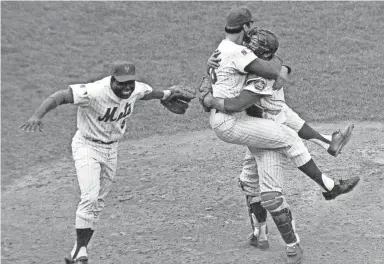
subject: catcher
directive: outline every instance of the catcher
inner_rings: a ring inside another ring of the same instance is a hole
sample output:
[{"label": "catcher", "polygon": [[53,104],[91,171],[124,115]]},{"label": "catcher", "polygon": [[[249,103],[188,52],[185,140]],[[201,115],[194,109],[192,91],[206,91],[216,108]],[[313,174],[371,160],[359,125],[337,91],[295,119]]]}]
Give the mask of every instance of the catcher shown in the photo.
[{"label": "catcher", "polygon": [[77,130],[72,141],[72,149],[81,196],[76,212],[75,223],[77,240],[69,256],[65,258],[66,264],[75,263],[88,263],[88,257],[87,246],[95,230],[101,212],[104,207],[106,197],[116,174],[118,143],[125,133],[127,126],[127,120],[132,113],[136,101],[159,99],[162,105],[172,112],[178,114],[184,114],[188,108],[188,104],[195,96],[195,90],[185,86],[173,86],[166,90],[160,91],[153,90],[151,86],[138,81],[139,78],[135,71],[135,65],[129,62],[121,61],[113,63],[111,75],[92,83],[78,84],[69,85],[68,89],[56,92],[48,97],[38,108],[29,120],[19,128],[27,132],[43,131],[42,118],[49,112],[58,106],[64,104],[72,104],[78,106],[77,119]]},{"label": "catcher", "polygon": [[[208,80],[204,80],[202,87],[200,89],[201,93],[199,99],[206,111],[212,106],[220,111],[227,112],[233,112],[246,110],[247,115],[255,117],[270,119],[278,123],[286,125],[296,131],[302,139],[310,140],[322,146],[333,156],[337,156],[345,145],[349,140],[353,129],[353,124],[348,126],[345,130],[336,132],[332,135],[322,135],[313,129],[285,104],[283,88],[279,89],[273,89],[273,81],[249,74],[243,91],[236,98],[218,99],[213,98],[210,92],[211,86]],[[259,178],[255,156],[248,150],[247,150],[240,179],[240,185],[245,193],[253,230],[250,243],[262,249],[268,248],[266,220],[267,215],[266,211],[261,205]],[[257,29],[252,29],[249,33],[249,40],[243,44],[253,51],[257,57],[267,60],[271,58],[278,49],[278,41],[276,36],[271,32],[267,30]],[[358,178],[350,180],[349,188],[340,193],[340,190],[335,190],[343,186],[341,181],[339,186],[325,175],[320,173],[321,178],[316,177],[312,178],[323,187],[327,191],[323,195],[327,200],[333,199],[340,194],[350,190],[358,183]],[[213,66],[218,61],[213,58],[218,54],[214,54],[208,62],[209,66]],[[287,67],[287,75],[291,72],[291,68]],[[301,256],[297,256],[297,261],[300,261]],[[280,231],[281,226],[277,225]],[[297,236],[297,244],[299,240]]]}]

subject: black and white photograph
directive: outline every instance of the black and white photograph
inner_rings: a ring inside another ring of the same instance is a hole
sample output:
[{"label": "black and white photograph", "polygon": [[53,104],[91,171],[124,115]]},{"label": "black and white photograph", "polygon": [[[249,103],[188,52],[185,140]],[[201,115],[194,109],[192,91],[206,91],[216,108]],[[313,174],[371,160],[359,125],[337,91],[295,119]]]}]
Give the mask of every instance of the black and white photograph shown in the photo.
[{"label": "black and white photograph", "polygon": [[42,263],[75,264],[286,264],[384,264],[384,2],[378,1],[1,1],[1,264],[38,264]]}]

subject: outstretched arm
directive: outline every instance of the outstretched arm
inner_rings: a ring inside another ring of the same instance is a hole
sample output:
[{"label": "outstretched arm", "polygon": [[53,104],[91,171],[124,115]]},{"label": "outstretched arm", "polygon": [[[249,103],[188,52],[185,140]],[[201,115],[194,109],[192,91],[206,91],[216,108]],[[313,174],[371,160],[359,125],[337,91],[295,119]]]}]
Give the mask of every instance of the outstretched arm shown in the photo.
[{"label": "outstretched arm", "polygon": [[30,118],[22,125],[19,127],[24,131],[30,132],[34,132],[38,129],[43,132],[43,124],[41,120],[46,114],[60,105],[63,104],[73,103],[74,102],[73,98],[73,94],[71,88],[66,90],[62,90],[58,91],[46,98]]},{"label": "outstretched arm", "polygon": [[155,99],[164,100],[168,98],[171,94],[171,92],[170,90],[166,90],[160,91],[153,90],[152,92],[148,94],[141,98],[141,100],[151,100]]}]

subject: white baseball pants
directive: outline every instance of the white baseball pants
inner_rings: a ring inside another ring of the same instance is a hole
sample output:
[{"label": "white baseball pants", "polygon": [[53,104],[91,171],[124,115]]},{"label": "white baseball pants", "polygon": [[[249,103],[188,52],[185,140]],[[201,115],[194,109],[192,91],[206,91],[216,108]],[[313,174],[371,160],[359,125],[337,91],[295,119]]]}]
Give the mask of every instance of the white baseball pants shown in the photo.
[{"label": "white baseball pants", "polygon": [[261,118],[250,117],[244,112],[229,114],[218,112],[215,109],[211,110],[210,124],[216,135],[223,141],[228,143],[247,146],[252,150],[253,149],[267,149],[278,150],[293,161],[296,167],[300,167],[309,161],[311,157],[308,150],[296,132],[285,125],[276,123],[275,121]]},{"label": "white baseball pants", "polygon": [[[240,185],[244,194],[252,197],[250,202],[260,202],[260,192],[275,191],[281,191],[283,186],[283,173],[282,168],[285,163],[285,157],[283,152],[274,150],[274,151],[263,149],[252,149],[252,152],[247,148],[243,162],[243,166],[242,171],[239,177]],[[281,112],[276,116],[265,113],[265,117],[279,123],[281,122],[292,129],[297,133],[302,127],[305,122],[301,117],[286,105]],[[256,163],[256,156],[259,161]],[[259,168],[256,166],[259,164]]]},{"label": "white baseball pants", "polygon": [[118,142],[107,145],[108,144],[97,143],[83,137],[78,130],[72,140],[72,149],[81,195],[76,214],[76,219],[75,224],[77,229],[91,228],[95,229],[95,224],[98,222],[100,214],[105,205],[105,197],[107,196],[116,173],[117,161],[117,156]]}]

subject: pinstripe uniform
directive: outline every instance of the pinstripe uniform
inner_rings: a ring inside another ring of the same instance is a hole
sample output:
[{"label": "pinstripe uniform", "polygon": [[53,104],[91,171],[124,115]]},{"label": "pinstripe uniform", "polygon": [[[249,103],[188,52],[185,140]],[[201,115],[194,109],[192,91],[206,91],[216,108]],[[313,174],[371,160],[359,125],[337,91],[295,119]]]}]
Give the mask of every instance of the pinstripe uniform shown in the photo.
[{"label": "pinstripe uniform", "polygon": [[[228,143],[247,146],[253,149],[269,149],[278,150],[284,155],[289,156],[297,167],[301,166],[310,160],[310,155],[307,149],[295,131],[288,127],[270,120],[247,116],[245,112],[227,114],[227,113],[218,112],[211,109],[210,124],[218,138]],[[232,98],[238,96],[243,88],[247,76],[243,68],[257,57],[248,49],[243,46],[234,43],[228,40],[223,40],[218,47],[221,54],[218,56],[221,60],[219,67],[213,71],[212,77],[213,81],[212,85],[214,97],[223,98]]]},{"label": "pinstripe uniform", "polygon": [[[259,165],[259,172],[263,174],[274,173],[274,184],[278,186],[282,186],[282,177],[283,173],[282,168],[284,164],[284,155],[279,151],[260,150],[254,149],[251,151],[247,149],[243,162],[243,168],[239,178],[241,183],[244,194],[250,196],[254,197],[252,202],[256,202],[260,201],[259,195],[261,191],[269,191],[273,188],[267,183],[263,182],[265,177],[259,177],[257,165]],[[264,109],[263,117],[274,121],[277,123],[286,125],[291,128],[297,133],[302,127],[305,122],[301,117],[285,104],[284,88],[277,90],[272,90],[273,81],[249,75],[246,82],[244,89],[262,95],[258,106]],[[262,160],[264,160],[256,164],[256,159],[255,156]]]},{"label": "pinstripe uniform", "polygon": [[152,91],[152,88],[147,84],[136,82],[135,89],[132,94],[128,99],[123,99],[116,96],[110,86],[111,77],[109,76],[93,83],[69,85],[72,90],[74,101],[74,105],[78,105],[77,122],[77,131],[72,140],[72,150],[79,184],[81,193],[81,199],[76,212],[76,228],[80,229],[89,228],[94,229],[100,213],[104,206],[105,198],[109,191],[112,182],[116,173],[118,141],[123,137],[127,126],[126,121],[132,112],[136,101]]}]

